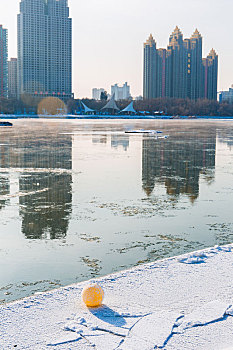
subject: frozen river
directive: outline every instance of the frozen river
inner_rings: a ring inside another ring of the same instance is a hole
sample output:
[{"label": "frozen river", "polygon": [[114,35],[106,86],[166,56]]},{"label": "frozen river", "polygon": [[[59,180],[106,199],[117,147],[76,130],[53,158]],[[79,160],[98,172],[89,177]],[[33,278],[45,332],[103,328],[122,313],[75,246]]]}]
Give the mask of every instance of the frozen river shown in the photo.
[{"label": "frozen river", "polygon": [[[210,246],[233,243],[233,121],[212,121],[208,120],[178,121],[119,121],[15,120],[13,128],[0,128],[0,303],[18,299],[31,294],[114,272],[143,263],[181,254]],[[158,139],[154,136],[125,134],[125,130],[141,128],[162,130],[169,139]]]}]

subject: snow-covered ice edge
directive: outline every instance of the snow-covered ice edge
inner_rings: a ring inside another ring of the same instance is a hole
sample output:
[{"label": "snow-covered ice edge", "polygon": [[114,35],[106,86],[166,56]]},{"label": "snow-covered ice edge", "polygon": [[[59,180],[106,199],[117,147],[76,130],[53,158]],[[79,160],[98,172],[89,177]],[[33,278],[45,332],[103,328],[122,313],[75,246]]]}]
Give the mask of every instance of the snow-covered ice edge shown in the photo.
[{"label": "snow-covered ice edge", "polygon": [[95,309],[88,309],[81,302],[80,298],[82,289],[89,282],[83,282],[44,293],[38,294],[0,307],[0,349],[11,349],[15,347],[19,349],[88,349],[111,350],[182,349],[202,350],[233,349],[233,306],[233,244],[225,246],[211,248],[138,266],[131,269],[92,280],[99,283],[105,291],[106,296],[103,307]]}]

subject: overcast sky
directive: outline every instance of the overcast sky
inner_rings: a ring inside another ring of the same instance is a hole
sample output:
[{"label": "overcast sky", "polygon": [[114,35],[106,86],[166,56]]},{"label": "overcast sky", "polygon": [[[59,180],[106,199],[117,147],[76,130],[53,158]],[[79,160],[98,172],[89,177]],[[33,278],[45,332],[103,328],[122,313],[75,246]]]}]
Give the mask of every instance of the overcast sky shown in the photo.
[{"label": "overcast sky", "polygon": [[[91,91],[93,87],[102,87],[110,91],[111,84],[117,83],[122,84],[126,81],[130,84],[132,96],[142,95],[143,53],[143,43],[151,32],[157,42],[157,47],[166,47],[170,34],[177,24],[182,31],[185,37],[190,37],[197,26],[204,39],[204,55],[207,55],[212,47],[219,53],[219,90],[229,88],[233,82],[233,42],[232,38],[233,28],[232,16],[233,12],[233,0],[160,0],[69,0],[70,14],[73,19],[73,87],[76,97],[91,97]],[[0,0],[0,23],[9,30],[9,57],[17,57],[17,14],[19,10],[19,0]]]}]

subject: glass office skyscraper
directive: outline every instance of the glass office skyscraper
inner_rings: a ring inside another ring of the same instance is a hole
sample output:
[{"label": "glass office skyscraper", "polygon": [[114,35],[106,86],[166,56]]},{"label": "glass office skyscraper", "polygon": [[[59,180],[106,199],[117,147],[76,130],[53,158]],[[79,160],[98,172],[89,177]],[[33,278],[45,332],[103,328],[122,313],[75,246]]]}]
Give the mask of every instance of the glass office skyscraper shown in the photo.
[{"label": "glass office skyscraper", "polygon": [[51,96],[58,97],[64,100],[72,98],[72,20],[69,16],[68,0],[21,0],[20,5],[20,12],[18,15],[18,81],[19,95],[28,94],[34,96],[46,97]]}]

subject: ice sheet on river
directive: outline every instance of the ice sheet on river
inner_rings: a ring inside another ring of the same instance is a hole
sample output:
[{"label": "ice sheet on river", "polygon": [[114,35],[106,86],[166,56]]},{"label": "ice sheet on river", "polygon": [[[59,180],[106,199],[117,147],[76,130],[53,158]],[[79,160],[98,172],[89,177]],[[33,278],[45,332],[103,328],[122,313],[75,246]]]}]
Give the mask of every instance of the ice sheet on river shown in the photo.
[{"label": "ice sheet on river", "polygon": [[233,349],[232,331],[233,327],[233,296],[232,291],[233,269],[233,244],[225,247],[216,247],[178,257],[168,259],[139,267],[101,278],[97,281],[105,290],[105,305],[97,309],[87,309],[80,301],[81,290],[86,283],[81,283],[34,296],[11,304],[0,307],[0,349],[12,349],[15,345],[19,349],[89,349],[110,350],[117,349],[122,350],[181,349],[204,350]]}]

